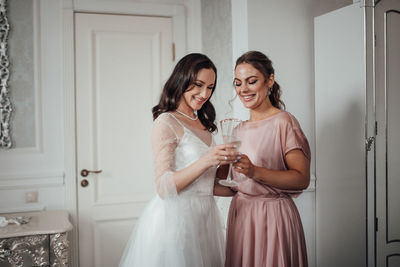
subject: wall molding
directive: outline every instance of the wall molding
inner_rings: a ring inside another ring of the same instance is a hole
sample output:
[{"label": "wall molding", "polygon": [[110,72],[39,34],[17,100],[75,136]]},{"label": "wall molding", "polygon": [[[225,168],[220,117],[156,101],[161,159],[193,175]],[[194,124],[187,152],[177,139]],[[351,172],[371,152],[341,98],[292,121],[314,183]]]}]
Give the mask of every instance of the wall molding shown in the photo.
[{"label": "wall molding", "polygon": [[96,0],[73,0],[73,7],[75,12],[103,13],[134,15],[161,16],[167,16],[171,17],[176,15],[176,8],[179,4],[150,3],[143,2],[125,1],[120,1],[116,0],[112,1]]},{"label": "wall molding", "polygon": [[[4,151],[0,151],[0,159],[2,163],[0,172],[0,176],[10,173],[19,173],[22,165],[24,170],[28,170],[37,173],[48,170],[50,165],[54,169],[63,169],[61,161],[62,157],[62,146],[59,146],[63,128],[58,128],[62,110],[57,110],[56,106],[61,98],[61,88],[57,83],[58,73],[59,68],[54,68],[54,62],[58,59],[54,57],[54,52],[57,51],[58,39],[49,29],[54,30],[54,22],[51,27],[47,22],[53,19],[55,15],[50,15],[52,10],[57,3],[55,1],[49,5],[46,1],[34,0],[32,6],[33,20],[32,18],[33,30],[33,39],[34,89],[34,122],[35,144],[30,147],[19,147]],[[48,54],[42,51],[49,51],[48,47],[52,47]]]},{"label": "wall molding", "polygon": [[45,206],[41,204],[35,203],[28,203],[30,204],[20,205],[22,206],[5,207],[1,207],[1,212],[4,213],[9,213],[26,212],[41,211],[45,210]]},{"label": "wall molding", "polygon": [[24,173],[0,174],[0,190],[4,190],[19,189],[37,187],[60,186],[64,186],[64,174],[62,171],[57,172],[41,172],[33,173],[35,172]]},{"label": "wall molding", "polygon": [[33,3],[33,45],[34,49],[33,53],[34,59],[34,77],[35,99],[35,144],[34,151],[39,152],[39,153],[43,152],[43,135],[44,131],[43,126],[43,115],[42,111],[43,95],[41,73],[42,73],[41,64],[41,55],[42,55],[40,47],[41,47],[41,32],[40,25],[41,21],[40,19],[41,15],[40,8],[40,1],[36,0]]},{"label": "wall molding", "polygon": [[[248,51],[248,11],[247,9],[248,5],[247,0],[231,0],[232,16],[232,66],[235,66],[236,60],[241,54]],[[242,104],[239,98],[235,97],[233,103],[233,116],[243,120],[247,120],[249,112]],[[234,97],[236,92],[232,88],[232,97]]]},{"label": "wall molding", "polygon": [[[33,67],[34,97],[34,116],[35,122],[34,126],[35,138],[35,145],[31,147],[11,147],[9,150],[4,151],[0,151],[0,158],[12,156],[16,155],[18,156],[25,153],[31,154],[34,153],[39,153],[43,152],[43,137],[42,139],[43,131],[43,120],[41,108],[42,106],[42,94],[40,72],[41,74],[40,51],[40,4],[38,0],[34,0],[32,4],[33,10],[32,9],[33,40]],[[13,146],[15,145],[15,142],[13,141]]]},{"label": "wall molding", "polygon": [[232,0],[231,6],[232,10],[232,55],[233,67],[235,64],[237,59],[242,53],[247,52],[248,48],[248,19],[247,0]]}]

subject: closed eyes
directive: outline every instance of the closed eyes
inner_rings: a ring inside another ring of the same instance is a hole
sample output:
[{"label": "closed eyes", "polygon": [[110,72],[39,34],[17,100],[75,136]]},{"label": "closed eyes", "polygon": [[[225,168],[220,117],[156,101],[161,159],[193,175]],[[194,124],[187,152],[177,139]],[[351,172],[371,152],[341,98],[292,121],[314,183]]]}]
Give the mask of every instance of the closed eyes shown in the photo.
[{"label": "closed eyes", "polygon": [[[248,81],[248,84],[252,85],[257,83],[258,80],[256,79],[257,80],[252,80]],[[234,86],[238,87],[242,85],[242,83],[237,81],[234,81]]]},{"label": "closed eyes", "polygon": [[251,84],[254,84],[259,80],[252,80],[247,83]]},{"label": "closed eyes", "polygon": [[[195,86],[200,88],[204,86],[203,85],[202,83],[195,82],[194,84]],[[207,87],[207,89],[212,90],[214,87],[214,85],[211,85]]]}]

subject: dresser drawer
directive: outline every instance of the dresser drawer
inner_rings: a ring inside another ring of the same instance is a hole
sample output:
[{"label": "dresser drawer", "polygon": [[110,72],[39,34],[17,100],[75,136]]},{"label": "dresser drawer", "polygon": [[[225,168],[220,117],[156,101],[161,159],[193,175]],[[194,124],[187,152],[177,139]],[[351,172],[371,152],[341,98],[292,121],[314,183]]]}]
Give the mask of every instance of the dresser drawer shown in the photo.
[{"label": "dresser drawer", "polygon": [[69,256],[69,251],[68,232],[73,228],[68,220],[68,213],[61,211],[45,211],[45,212],[5,215],[11,218],[18,215],[29,216],[31,219],[29,223],[21,225],[10,225],[0,228],[0,267],[25,267],[48,266],[55,267],[57,266],[64,267],[68,266]]}]

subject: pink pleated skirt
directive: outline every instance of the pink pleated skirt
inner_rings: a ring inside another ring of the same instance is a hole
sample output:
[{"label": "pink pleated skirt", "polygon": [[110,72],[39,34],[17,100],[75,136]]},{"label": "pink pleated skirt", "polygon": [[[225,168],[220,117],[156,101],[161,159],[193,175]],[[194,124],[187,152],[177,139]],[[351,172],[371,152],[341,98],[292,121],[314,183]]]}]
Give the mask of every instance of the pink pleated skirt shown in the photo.
[{"label": "pink pleated skirt", "polygon": [[300,217],[294,202],[291,197],[283,194],[278,196],[251,196],[238,192],[232,200],[228,216],[227,235],[226,258],[225,267],[308,267],[307,254],[304,233]]}]

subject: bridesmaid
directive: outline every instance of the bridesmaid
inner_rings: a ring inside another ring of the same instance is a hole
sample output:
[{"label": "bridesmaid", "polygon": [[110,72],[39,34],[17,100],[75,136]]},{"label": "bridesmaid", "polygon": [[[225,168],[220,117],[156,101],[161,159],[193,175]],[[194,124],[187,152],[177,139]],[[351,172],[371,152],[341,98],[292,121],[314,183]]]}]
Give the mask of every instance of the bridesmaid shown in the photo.
[{"label": "bridesmaid", "polygon": [[[249,51],[236,60],[234,84],[236,92],[244,106],[250,110],[250,118],[240,126],[238,133],[242,141],[241,151],[243,155],[233,168],[234,176],[244,175],[248,178],[241,181],[237,188],[238,192],[232,200],[228,217],[226,259],[225,267],[253,266],[258,267],[303,267],[308,265],[304,233],[300,217],[295,204],[291,198],[299,194],[309,185],[310,167],[310,151],[308,142],[297,121],[294,116],[284,110],[285,106],[280,97],[281,92],[280,87],[274,79],[274,71],[271,60],[262,53],[257,51]],[[223,177],[222,170],[218,174]]]}]

